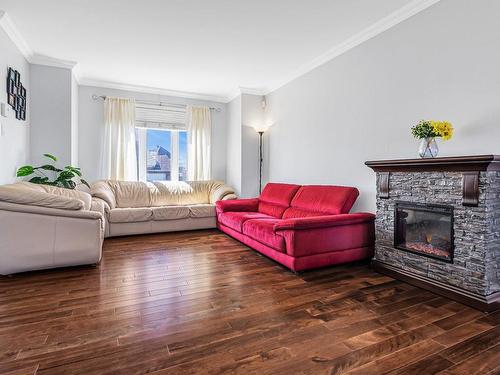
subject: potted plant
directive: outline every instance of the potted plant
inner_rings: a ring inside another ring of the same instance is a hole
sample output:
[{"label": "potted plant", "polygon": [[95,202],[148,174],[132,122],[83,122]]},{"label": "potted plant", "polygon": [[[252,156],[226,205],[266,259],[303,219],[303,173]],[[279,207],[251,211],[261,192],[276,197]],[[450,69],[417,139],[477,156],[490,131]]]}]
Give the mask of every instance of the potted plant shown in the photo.
[{"label": "potted plant", "polygon": [[32,183],[55,186],[70,189],[75,189],[78,184],[83,184],[90,188],[89,184],[82,177],[81,169],[70,165],[65,167],[63,169],[57,168],[54,164],[57,160],[57,158],[50,154],[44,154],[43,156],[50,160],[47,164],[35,167],[30,165],[20,167],[17,171],[17,177],[24,177],[34,175],[31,179],[27,180]]},{"label": "potted plant", "polygon": [[451,123],[446,121],[425,120],[421,120],[418,124],[412,127],[411,131],[414,137],[422,140],[419,149],[419,154],[421,158],[433,158],[438,156],[439,149],[435,138],[439,137],[446,141],[452,138],[454,129]]}]

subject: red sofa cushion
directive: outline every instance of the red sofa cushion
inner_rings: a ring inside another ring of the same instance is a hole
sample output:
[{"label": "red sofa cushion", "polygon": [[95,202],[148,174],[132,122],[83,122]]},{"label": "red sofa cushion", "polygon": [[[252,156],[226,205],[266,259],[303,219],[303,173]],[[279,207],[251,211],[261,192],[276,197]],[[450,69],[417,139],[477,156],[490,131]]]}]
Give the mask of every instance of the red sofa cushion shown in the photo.
[{"label": "red sofa cushion", "polygon": [[276,218],[281,218],[286,209],[290,206],[290,203],[300,187],[300,185],[278,183],[267,183],[259,198],[259,204],[258,211]]},{"label": "red sofa cushion", "polygon": [[251,238],[264,244],[272,248],[281,252],[285,252],[286,248],[285,241],[283,237],[274,231],[274,225],[281,221],[280,219],[252,219],[244,222],[243,227],[243,233]]},{"label": "red sofa cushion", "polygon": [[297,191],[290,204],[290,208],[285,211],[283,215],[283,219],[306,217],[328,215],[335,215],[349,212],[357,198],[359,194],[358,190],[352,187],[332,186],[311,185],[309,186],[303,186]]},{"label": "red sofa cushion", "polygon": [[273,217],[257,212],[225,212],[223,213],[219,213],[218,217],[218,221],[222,224],[232,229],[242,233],[243,227],[244,222],[251,219],[264,218],[270,219],[274,219]]}]

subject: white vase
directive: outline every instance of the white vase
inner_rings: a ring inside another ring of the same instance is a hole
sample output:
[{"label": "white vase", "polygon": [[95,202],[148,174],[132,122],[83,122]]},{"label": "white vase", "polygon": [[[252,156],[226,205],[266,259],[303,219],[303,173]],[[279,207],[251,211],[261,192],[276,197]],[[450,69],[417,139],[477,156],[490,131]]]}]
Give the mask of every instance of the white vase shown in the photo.
[{"label": "white vase", "polygon": [[439,150],[437,143],[434,137],[429,137],[421,140],[421,143],[419,149],[419,154],[421,158],[434,158],[438,156]]}]

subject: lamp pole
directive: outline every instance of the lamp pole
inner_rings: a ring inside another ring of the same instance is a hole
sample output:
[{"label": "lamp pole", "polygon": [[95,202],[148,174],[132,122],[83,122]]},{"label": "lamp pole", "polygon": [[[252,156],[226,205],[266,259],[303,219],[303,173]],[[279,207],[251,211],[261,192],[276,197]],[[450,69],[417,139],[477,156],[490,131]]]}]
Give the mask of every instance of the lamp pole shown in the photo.
[{"label": "lamp pole", "polygon": [[259,137],[259,195],[261,194],[262,190],[262,175],[263,157],[263,146],[262,148],[263,142],[263,137],[264,131],[258,131]]}]

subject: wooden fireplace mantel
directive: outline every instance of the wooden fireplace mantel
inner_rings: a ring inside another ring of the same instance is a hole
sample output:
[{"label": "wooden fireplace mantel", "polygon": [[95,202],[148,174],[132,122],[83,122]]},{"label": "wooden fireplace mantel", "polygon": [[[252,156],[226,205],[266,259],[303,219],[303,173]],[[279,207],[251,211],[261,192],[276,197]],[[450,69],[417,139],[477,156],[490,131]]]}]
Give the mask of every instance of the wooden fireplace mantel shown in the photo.
[{"label": "wooden fireplace mantel", "polygon": [[378,189],[379,197],[385,199],[389,198],[389,181],[391,172],[462,172],[463,185],[463,206],[477,206],[479,202],[479,173],[486,171],[500,171],[500,155],[475,155],[471,156],[445,157],[422,159],[404,159],[390,160],[368,161],[365,164],[379,174],[378,185]]},{"label": "wooden fireplace mantel", "polygon": [[364,163],[376,172],[437,172],[460,172],[473,171],[477,172],[486,171],[500,171],[500,155],[477,155],[473,156],[439,157],[438,158],[416,159],[402,159],[390,160],[368,161]]}]

